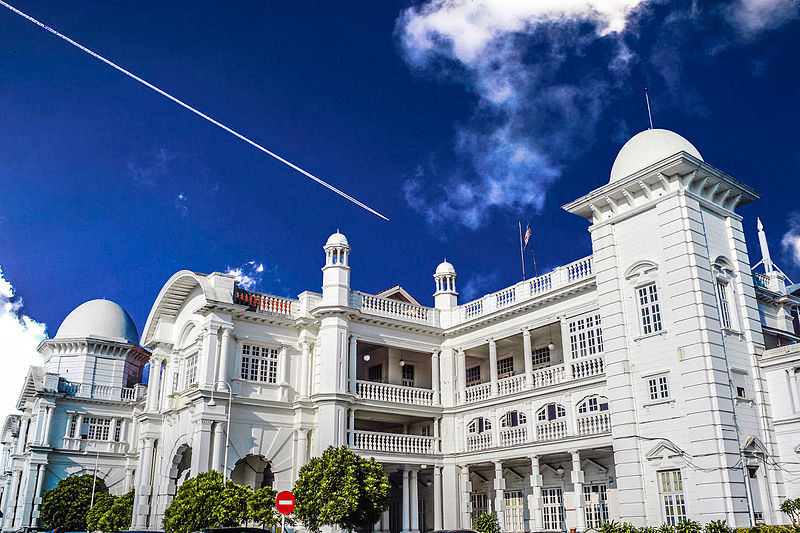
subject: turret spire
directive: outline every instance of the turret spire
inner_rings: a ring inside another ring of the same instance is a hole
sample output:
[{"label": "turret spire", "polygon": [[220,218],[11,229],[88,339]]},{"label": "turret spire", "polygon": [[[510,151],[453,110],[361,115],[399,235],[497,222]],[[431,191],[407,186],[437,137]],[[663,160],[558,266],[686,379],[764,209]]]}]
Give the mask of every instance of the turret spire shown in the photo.
[{"label": "turret spire", "polygon": [[763,225],[760,219],[761,218],[757,218],[757,225],[759,242],[762,256],[762,260],[766,273],[772,272],[774,267],[771,259],[767,241]]}]

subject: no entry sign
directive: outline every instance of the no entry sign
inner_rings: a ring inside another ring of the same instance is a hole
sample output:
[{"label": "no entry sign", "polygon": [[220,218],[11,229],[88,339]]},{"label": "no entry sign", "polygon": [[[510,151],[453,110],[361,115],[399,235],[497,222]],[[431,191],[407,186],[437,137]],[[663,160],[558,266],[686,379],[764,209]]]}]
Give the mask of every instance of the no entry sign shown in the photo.
[{"label": "no entry sign", "polygon": [[276,502],[276,508],[281,514],[285,515],[290,514],[294,510],[295,506],[295,498],[291,491],[282,491],[277,495]]}]

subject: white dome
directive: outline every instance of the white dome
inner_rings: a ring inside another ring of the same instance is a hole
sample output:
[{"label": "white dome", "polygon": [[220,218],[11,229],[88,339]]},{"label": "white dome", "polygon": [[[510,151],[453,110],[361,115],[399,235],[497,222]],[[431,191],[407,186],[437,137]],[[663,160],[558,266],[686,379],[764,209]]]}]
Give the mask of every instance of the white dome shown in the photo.
[{"label": "white dome", "polygon": [[625,144],[619,152],[612,167],[610,178],[610,182],[617,181],[664,159],[682,151],[688,153],[702,161],[703,159],[699,152],[688,140],[674,132],[662,129],[648,129],[637,134],[629,140]]},{"label": "white dome", "polygon": [[348,242],[346,237],[337,230],[337,232],[331,235],[328,239],[326,243],[325,247],[332,246],[349,246]]},{"label": "white dome", "polygon": [[97,299],[83,303],[71,312],[63,321],[56,334],[55,338],[70,338],[97,337],[136,344],[139,342],[139,336],[134,322],[125,310],[117,304],[108,300]]},{"label": "white dome", "polygon": [[445,274],[457,274],[452,264],[445,260],[437,266],[435,273],[436,275]]}]

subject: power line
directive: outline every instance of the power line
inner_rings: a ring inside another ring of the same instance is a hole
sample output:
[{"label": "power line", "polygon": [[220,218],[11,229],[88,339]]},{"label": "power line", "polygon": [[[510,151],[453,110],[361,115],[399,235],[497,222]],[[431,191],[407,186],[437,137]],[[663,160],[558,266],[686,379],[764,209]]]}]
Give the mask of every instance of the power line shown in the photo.
[{"label": "power line", "polygon": [[387,217],[353,197],[275,153],[207,115],[172,95],[150,83],[97,53],[84,46],[4,1],[0,0],[0,5],[6,8],[72,45],[115,69],[147,87],[240,139],[286,165],[353,203],[388,222]]}]

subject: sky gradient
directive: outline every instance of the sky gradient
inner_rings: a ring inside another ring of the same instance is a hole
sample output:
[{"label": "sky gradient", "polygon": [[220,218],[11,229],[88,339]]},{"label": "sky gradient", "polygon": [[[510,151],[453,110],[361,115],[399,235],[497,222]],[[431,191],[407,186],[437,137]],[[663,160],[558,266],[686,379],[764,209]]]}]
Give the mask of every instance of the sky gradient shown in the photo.
[{"label": "sky gradient", "polygon": [[[795,281],[800,281],[799,107],[798,102],[800,6],[793,0],[734,0],[707,2],[620,0],[593,8],[588,1],[443,0],[434,2],[138,2],[16,0],[13,5],[326,180],[391,218],[379,219],[14,14],[0,7],[0,340],[0,357],[15,369],[1,383],[15,399],[42,328],[30,322],[27,332],[18,321],[27,317],[45,326],[51,337],[70,310],[89,299],[108,298],[124,306],[141,330],[163,282],[181,268],[205,273],[237,269],[259,291],[285,296],[321,288],[324,241],[338,227],[350,240],[353,288],[374,293],[399,283],[424,304],[432,306],[433,270],[444,257],[456,267],[462,303],[520,280],[517,220],[530,220],[539,274],[591,253],[586,221],[562,211],[560,206],[606,183],[616,154],[627,139],[649,126],[642,88],[649,87],[655,127],[673,129],[691,141],[709,163],[759,191],[762,200],[740,208],[753,264],[759,259],[754,218],[764,221],[774,261]],[[12,401],[0,396],[0,415],[11,410]]]}]

